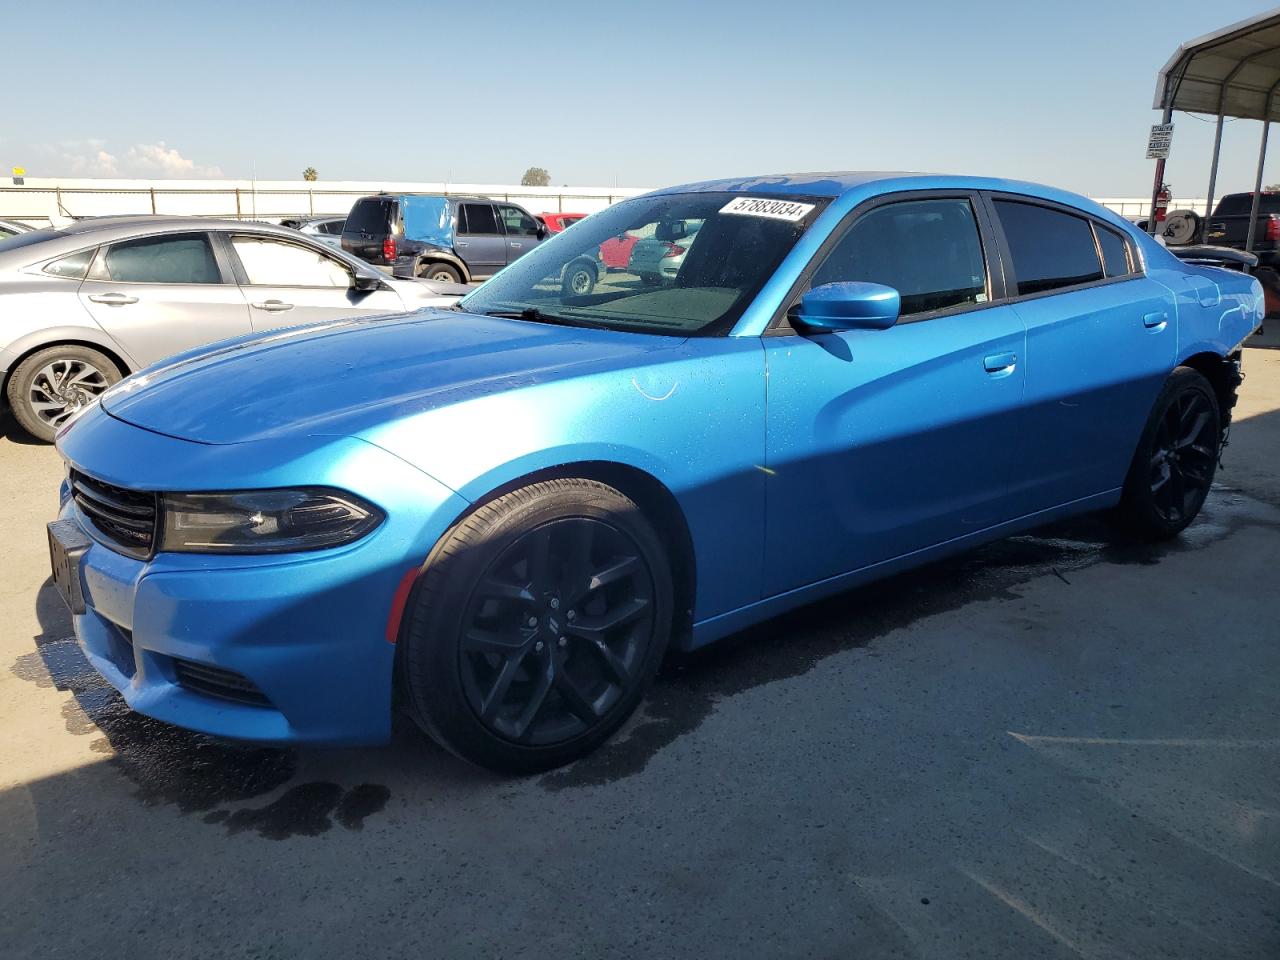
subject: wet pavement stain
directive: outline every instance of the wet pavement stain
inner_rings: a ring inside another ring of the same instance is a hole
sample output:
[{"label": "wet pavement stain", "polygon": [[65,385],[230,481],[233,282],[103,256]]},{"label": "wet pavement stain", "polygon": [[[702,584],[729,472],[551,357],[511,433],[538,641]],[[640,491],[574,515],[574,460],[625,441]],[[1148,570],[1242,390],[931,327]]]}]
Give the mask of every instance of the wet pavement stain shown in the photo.
[{"label": "wet pavement stain", "polygon": [[15,677],[73,695],[61,707],[68,732],[78,735],[103,734],[89,744],[92,750],[109,758],[107,762],[134,785],[134,795],[144,806],[173,806],[183,814],[203,813],[206,824],[223,824],[231,834],[252,830],[269,839],[319,835],[332,827],[335,821],[348,830],[362,830],[365,820],[384,808],[391,792],[384,786],[364,783],[347,791],[333,783],[305,783],[294,786],[263,808],[233,808],[282,788],[297,776],[298,760],[296,751],[223,742],[143,716],[131,710],[121,696],[88,663],[74,638],[41,636],[35,651],[20,656],[11,669]]},{"label": "wet pavement stain", "polygon": [[1192,551],[1225,538],[1242,526],[1273,526],[1236,509],[1247,501],[1226,487],[1214,487],[1199,520],[1175,540],[1155,544],[1129,539],[1098,515],[1073,518],[875,582],[760,624],[691,654],[672,654],[629,728],[580,761],[541,776],[538,784],[550,791],[605,785],[640,773],[660,750],[695,728],[713,712],[719,700],[771,682],[802,676],[828,657],[871,644],[875,640],[924,618],[953,611],[977,601],[1018,598],[1017,587],[1035,578],[1055,574],[1070,588],[1070,573],[1099,563],[1155,565],[1167,556]]}]

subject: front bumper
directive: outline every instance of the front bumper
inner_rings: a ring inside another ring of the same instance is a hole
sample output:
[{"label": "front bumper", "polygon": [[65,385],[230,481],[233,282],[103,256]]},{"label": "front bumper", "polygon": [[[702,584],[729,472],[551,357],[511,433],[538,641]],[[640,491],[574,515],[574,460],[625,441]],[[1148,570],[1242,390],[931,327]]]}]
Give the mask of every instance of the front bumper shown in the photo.
[{"label": "front bumper", "polygon": [[[268,744],[385,742],[391,730],[394,645],[387,640],[388,620],[400,582],[421,564],[431,545],[466,503],[431,478],[384,451],[360,440],[329,438],[320,444],[329,475],[304,482],[345,487],[382,507],[388,517],[380,527],[356,544],[308,553],[268,556],[215,556],[159,553],[145,561],[113,551],[71,500],[63,502],[59,516],[73,518],[95,541],[82,558],[80,572],[87,611],[73,618],[77,638],[91,664],[140,713],[207,734]],[[260,471],[268,442],[213,447],[164,437],[115,421],[97,409],[60,440],[59,449],[77,469],[121,486],[120,457],[168,444],[175,482],[160,482],[153,459],[147,458],[145,489],[188,489],[184,462],[221,459],[223,471],[206,473],[205,490],[280,485],[279,466],[266,483],[245,474]]]}]

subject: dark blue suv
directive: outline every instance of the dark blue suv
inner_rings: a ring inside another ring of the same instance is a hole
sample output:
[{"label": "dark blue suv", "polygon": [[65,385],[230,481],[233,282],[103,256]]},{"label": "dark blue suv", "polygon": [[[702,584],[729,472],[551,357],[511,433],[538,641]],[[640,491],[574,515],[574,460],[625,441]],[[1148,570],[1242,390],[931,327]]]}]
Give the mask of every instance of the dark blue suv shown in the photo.
[{"label": "dark blue suv", "polygon": [[546,226],[517,204],[474,197],[409,194],[380,194],[358,199],[348,215],[341,239],[342,249],[401,277],[419,277],[455,283],[486,279],[540,243],[548,234]]}]

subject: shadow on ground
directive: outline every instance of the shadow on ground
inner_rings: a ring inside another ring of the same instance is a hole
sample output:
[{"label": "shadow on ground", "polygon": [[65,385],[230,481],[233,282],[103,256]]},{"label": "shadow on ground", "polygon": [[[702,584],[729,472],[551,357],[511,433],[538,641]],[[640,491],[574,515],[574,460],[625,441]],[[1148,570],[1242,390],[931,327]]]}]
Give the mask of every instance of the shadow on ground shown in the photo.
[{"label": "shadow on ground", "polygon": [[[542,776],[538,782],[551,792],[600,785],[638,774],[666,746],[698,726],[722,699],[761,685],[804,674],[829,656],[864,646],[921,618],[949,612],[976,601],[1016,597],[1016,587],[1039,576],[1054,575],[1070,585],[1072,572],[1096,564],[1155,564],[1169,554],[1195,549],[1225,537],[1248,519],[1233,516],[1232,507],[1244,500],[1227,488],[1216,487],[1199,521],[1176,541],[1158,546],[1126,540],[1099,518],[1087,517],[1060,523],[846,593],[742,632],[700,653],[671,656],[641,710],[611,742],[579,762]],[[502,788],[504,780],[462,763],[421,737],[407,720],[399,723],[390,747],[363,750],[299,751],[227,744],[135,714],[87,662],[73,639],[69,614],[49,580],[36,598],[41,631],[34,651],[21,657],[11,669],[20,678],[72,694],[62,708],[69,733],[96,737],[91,743],[132,786],[137,800],[147,806],[166,805],[232,833],[252,831],[270,839],[321,834],[335,827],[355,831],[385,807],[392,791],[379,780],[427,778],[473,788]],[[323,757],[318,766],[355,776],[350,785],[304,776],[307,757]]]}]

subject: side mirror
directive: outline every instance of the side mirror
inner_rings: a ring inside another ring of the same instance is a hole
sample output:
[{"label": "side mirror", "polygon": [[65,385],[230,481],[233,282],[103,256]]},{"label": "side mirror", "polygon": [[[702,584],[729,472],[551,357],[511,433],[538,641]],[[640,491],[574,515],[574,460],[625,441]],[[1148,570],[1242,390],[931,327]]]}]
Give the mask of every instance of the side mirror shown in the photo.
[{"label": "side mirror", "polygon": [[536,236],[540,240],[545,239],[548,235],[549,231],[547,226],[540,222],[537,226]]},{"label": "side mirror", "polygon": [[815,331],[828,332],[856,329],[884,329],[894,326],[900,314],[900,295],[896,289],[877,283],[857,281],[824,284],[808,291],[802,298],[798,308],[792,311],[792,317],[805,327]]},{"label": "side mirror", "polygon": [[363,273],[353,273],[352,277],[351,288],[360,292],[370,292],[379,289],[382,285],[381,278]]}]

